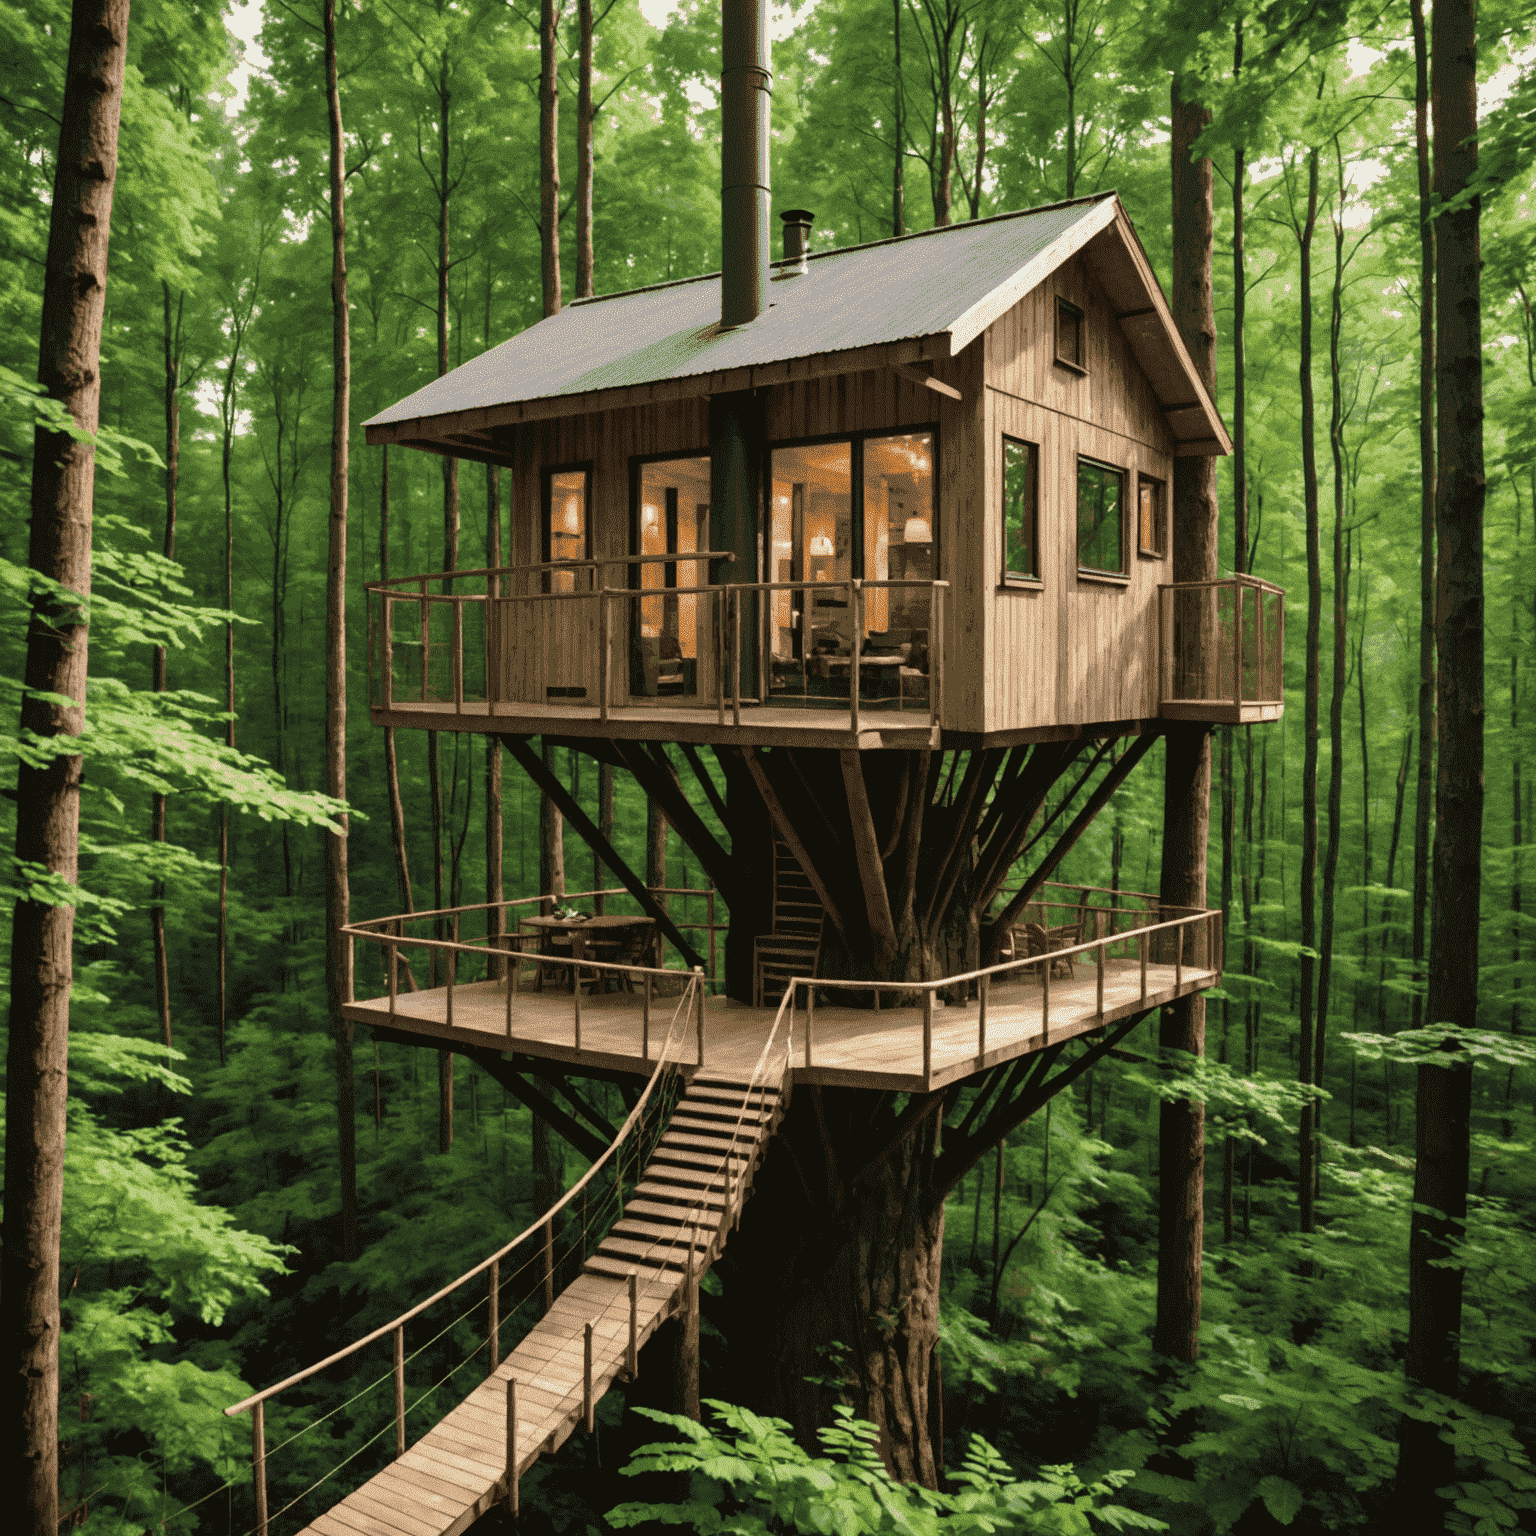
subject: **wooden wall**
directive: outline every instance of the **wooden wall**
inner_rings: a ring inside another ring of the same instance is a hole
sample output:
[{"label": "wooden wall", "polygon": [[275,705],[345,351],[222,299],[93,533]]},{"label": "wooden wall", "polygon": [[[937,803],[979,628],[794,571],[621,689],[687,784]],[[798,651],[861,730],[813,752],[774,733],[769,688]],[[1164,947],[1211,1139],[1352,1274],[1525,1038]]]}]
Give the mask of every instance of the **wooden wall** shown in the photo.
[{"label": "wooden wall", "polygon": [[[1078,575],[1076,542],[1076,473],[1079,454],[1128,470],[1126,494],[1134,506],[1136,471],[1164,482],[1165,522],[1170,515],[1173,440],[1151,388],[1126,345],[1110,304],[1079,258],[1072,259],[992,326],[985,335],[986,516],[980,522],[988,575],[981,597],[987,643],[984,728],[992,732],[1150,717],[1157,714],[1157,585],[1171,579],[1171,538],[1161,560],[1138,555],[1134,515],[1127,526],[1128,576],[1121,582]],[[1002,439],[1004,434],[1039,445],[1040,584],[1002,587]],[[1060,294],[1087,315],[1087,372],[1081,374],[1055,363],[1055,302]]]}]

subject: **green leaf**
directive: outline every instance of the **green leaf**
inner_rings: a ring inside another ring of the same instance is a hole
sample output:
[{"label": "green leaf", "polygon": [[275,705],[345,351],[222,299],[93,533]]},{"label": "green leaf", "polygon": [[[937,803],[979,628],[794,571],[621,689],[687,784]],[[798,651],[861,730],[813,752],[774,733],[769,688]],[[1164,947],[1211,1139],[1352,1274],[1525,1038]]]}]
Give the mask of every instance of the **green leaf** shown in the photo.
[{"label": "green leaf", "polygon": [[1300,1488],[1286,1478],[1270,1474],[1259,1481],[1257,1491],[1270,1515],[1280,1524],[1289,1526],[1305,1503],[1305,1498]]}]

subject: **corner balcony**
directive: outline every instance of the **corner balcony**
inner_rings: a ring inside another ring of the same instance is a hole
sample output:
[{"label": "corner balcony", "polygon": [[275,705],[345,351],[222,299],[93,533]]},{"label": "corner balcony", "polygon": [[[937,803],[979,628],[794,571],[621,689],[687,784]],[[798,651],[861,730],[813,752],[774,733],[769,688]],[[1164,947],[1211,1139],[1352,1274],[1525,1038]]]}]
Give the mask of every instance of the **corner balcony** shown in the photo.
[{"label": "corner balcony", "polygon": [[1255,724],[1278,720],[1283,713],[1284,589],[1249,575],[1211,581],[1159,586],[1159,713],[1163,719],[1229,724]]},{"label": "corner balcony", "polygon": [[698,551],[691,559],[652,555],[409,576],[368,585],[370,704],[374,724],[399,727],[740,745],[921,748],[938,745],[943,692],[944,581],[864,580],[734,583],[706,579],[733,556]]}]

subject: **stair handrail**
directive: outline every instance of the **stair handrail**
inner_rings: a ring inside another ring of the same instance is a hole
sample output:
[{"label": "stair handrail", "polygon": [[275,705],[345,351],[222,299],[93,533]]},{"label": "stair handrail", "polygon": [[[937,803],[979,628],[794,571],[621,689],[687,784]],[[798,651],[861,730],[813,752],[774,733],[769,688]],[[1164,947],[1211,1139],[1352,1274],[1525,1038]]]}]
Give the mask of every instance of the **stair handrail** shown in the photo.
[{"label": "stair handrail", "polygon": [[607,1149],[566,1193],[531,1225],[479,1263],[397,1317],[322,1360],[223,1410],[225,1416],[236,1416],[302,1382],[399,1329],[469,1281],[487,1272],[491,1267],[547,1225],[581,1193],[616,1153],[636,1124],[666,1070],[675,1064],[673,1050],[687,1037],[686,1027],[679,1031],[679,1023],[690,1019],[690,1009],[700,1004],[695,995],[701,985],[701,973],[692,973],[680,998],[654,1069],[638,1100]]}]

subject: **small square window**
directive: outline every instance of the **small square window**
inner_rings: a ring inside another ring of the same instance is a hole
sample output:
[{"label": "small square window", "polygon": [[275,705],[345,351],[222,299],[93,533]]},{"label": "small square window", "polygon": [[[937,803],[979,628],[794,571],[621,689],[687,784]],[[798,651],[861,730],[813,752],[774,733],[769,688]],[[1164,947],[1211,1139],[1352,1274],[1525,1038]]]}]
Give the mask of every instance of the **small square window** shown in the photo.
[{"label": "small square window", "polygon": [[1126,575],[1125,550],[1125,474],[1123,470],[1081,457],[1078,462],[1077,508],[1079,569],[1092,573]]},{"label": "small square window", "polygon": [[1138,474],[1138,551],[1141,556],[1161,558],[1166,554],[1166,529],[1165,488],[1163,482]]},{"label": "small square window", "polygon": [[1086,317],[1082,309],[1063,298],[1058,297],[1056,303],[1056,360],[1074,369],[1086,372]]},{"label": "small square window", "polygon": [[1038,533],[1038,447],[1033,444],[1004,437],[1003,442],[1003,578],[1038,580],[1040,576]]}]

